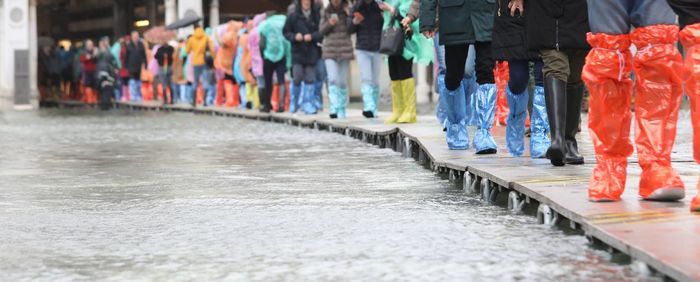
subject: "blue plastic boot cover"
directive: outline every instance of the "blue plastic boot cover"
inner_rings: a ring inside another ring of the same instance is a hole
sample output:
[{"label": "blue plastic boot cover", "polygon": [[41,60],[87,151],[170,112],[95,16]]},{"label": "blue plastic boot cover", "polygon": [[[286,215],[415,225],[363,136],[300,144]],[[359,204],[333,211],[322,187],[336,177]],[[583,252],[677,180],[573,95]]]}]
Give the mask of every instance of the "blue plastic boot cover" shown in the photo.
[{"label": "blue plastic boot cover", "polygon": [[316,81],[314,85],[314,95],[315,99],[314,101],[314,105],[317,110],[323,109],[323,91],[324,82],[322,81]]},{"label": "blue plastic boot cover", "polygon": [[329,110],[330,114],[337,114],[339,106],[339,89],[334,85],[329,85],[328,89],[329,105]]},{"label": "blue plastic boot cover", "polygon": [[506,134],[506,143],[508,150],[513,156],[518,157],[522,156],[524,152],[524,145],[525,123],[527,116],[527,108],[529,97],[527,89],[526,89],[521,93],[513,94],[510,87],[506,87],[506,96],[510,111],[507,119]]},{"label": "blue plastic boot cover", "polygon": [[317,101],[315,89],[315,84],[310,84],[302,83],[301,91],[302,99],[301,110],[308,115],[317,113],[317,109],[316,105]]},{"label": "blue plastic boot cover", "polygon": [[467,124],[473,126],[477,126],[476,107],[476,97],[475,99],[477,88],[478,90],[478,85],[476,81],[476,76],[474,75],[469,78],[463,78],[462,82],[466,96],[466,100],[467,108],[466,112],[467,118]]},{"label": "blue plastic boot cover", "polygon": [[375,106],[373,111],[374,117],[378,117],[378,110],[380,102],[380,90],[379,86],[373,86],[373,92],[374,104]]},{"label": "blue plastic boot cover", "polygon": [[438,89],[438,99],[436,109],[436,116],[438,120],[438,122],[446,127],[445,123],[447,118],[447,107],[445,101],[444,97],[443,99],[445,84],[444,79],[445,75],[444,74],[440,74],[437,79]]},{"label": "blue plastic boot cover", "polygon": [[363,111],[375,112],[377,106],[376,101],[374,97],[374,87],[367,84],[363,84],[361,87],[361,91],[363,102]]},{"label": "blue plastic boot cover", "polygon": [[338,102],[336,110],[337,115],[339,119],[345,119],[346,117],[346,113],[348,89],[346,88],[337,88],[337,96]]},{"label": "blue plastic boot cover", "polygon": [[440,90],[442,98],[446,106],[446,118],[447,140],[448,148],[452,150],[468,150],[469,144],[466,122],[466,106],[464,89],[463,85],[460,84],[458,88],[453,91],[450,91],[443,86]]},{"label": "blue plastic boot cover", "polygon": [[496,96],[496,88],[495,84],[484,84],[479,86],[476,94],[475,105],[476,103],[477,131],[474,140],[474,146],[477,153],[478,153],[488,150],[497,149],[495,141],[491,134],[490,130],[492,126],[495,112]]},{"label": "blue plastic boot cover", "polygon": [[291,84],[290,87],[290,104],[289,108],[290,113],[296,113],[300,106],[301,94],[302,87],[299,85]]},{"label": "blue plastic boot cover", "polygon": [[550,129],[548,119],[545,98],[544,91],[544,87],[536,85],[533,96],[533,104],[531,116],[531,132],[530,149],[532,158],[543,158],[551,143],[549,136]]}]

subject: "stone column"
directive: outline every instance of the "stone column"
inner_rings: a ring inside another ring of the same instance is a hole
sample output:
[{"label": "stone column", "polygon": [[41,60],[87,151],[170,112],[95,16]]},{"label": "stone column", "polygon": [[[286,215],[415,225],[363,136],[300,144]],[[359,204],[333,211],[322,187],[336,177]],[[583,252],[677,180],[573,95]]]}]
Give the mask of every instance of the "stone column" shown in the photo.
[{"label": "stone column", "polygon": [[211,0],[210,4],[209,21],[209,26],[213,28],[219,25],[220,24],[219,9],[219,1],[217,0]]},{"label": "stone column", "polygon": [[37,16],[37,0],[29,0],[29,18],[28,16],[29,24],[29,74],[30,94],[32,107],[38,109],[39,107],[38,75],[38,51]]},{"label": "stone column", "polygon": [[431,90],[429,85],[427,82],[428,73],[427,66],[417,65],[416,86],[416,102],[419,104],[424,104],[430,102],[430,94]]},{"label": "stone column", "polygon": [[177,0],[165,0],[165,24],[167,25],[177,20]]}]

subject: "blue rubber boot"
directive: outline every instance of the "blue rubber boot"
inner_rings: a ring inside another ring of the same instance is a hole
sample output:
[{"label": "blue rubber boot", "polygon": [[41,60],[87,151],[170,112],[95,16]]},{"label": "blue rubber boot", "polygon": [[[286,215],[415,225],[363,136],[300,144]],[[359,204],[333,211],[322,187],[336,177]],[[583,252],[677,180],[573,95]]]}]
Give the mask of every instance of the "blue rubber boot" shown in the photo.
[{"label": "blue rubber boot", "polygon": [[336,112],[339,119],[345,119],[346,117],[346,110],[348,98],[348,89],[346,88],[337,88],[338,105],[336,109]]},{"label": "blue rubber boot", "polygon": [[469,78],[465,77],[462,81],[462,83],[466,97],[466,102],[467,106],[466,111],[467,120],[467,124],[473,126],[477,126],[476,109],[476,101],[475,94],[478,88],[478,85],[476,81],[476,76],[472,76]]},{"label": "blue rubber boot", "polygon": [[317,80],[314,85],[314,93],[315,101],[314,105],[317,111],[322,111],[323,107],[323,90],[324,82],[322,81],[318,82]]},{"label": "blue rubber boot", "polygon": [[509,108],[510,109],[507,120],[506,133],[506,143],[509,153],[515,157],[519,157],[523,155],[525,146],[524,147],[525,124],[527,116],[527,109],[529,97],[527,89],[526,89],[521,93],[516,94],[511,91],[510,87],[506,87],[506,97]]},{"label": "blue rubber boot", "polygon": [[441,100],[442,98],[446,106],[446,118],[445,122],[447,145],[450,150],[465,150],[469,148],[469,144],[466,120],[466,105],[464,89],[463,85],[461,83],[458,88],[450,92],[445,86],[443,81],[440,91]]},{"label": "blue rubber boot", "polygon": [[534,90],[532,111],[531,116],[531,132],[530,149],[532,158],[544,158],[547,150],[551,144],[551,141],[549,137],[550,128],[548,119],[545,98],[544,91],[544,87],[540,86],[536,86]]},{"label": "blue rubber boot", "polygon": [[378,117],[378,111],[380,103],[380,90],[379,86],[373,86],[373,96],[375,103],[375,108],[373,113],[375,117]]},{"label": "blue rubber boot", "polygon": [[333,118],[338,118],[337,114],[339,106],[339,89],[334,85],[329,85],[328,89],[329,105],[329,109],[330,117]]},{"label": "blue rubber boot", "polygon": [[290,87],[290,99],[289,112],[292,113],[296,113],[300,107],[300,102],[302,86],[300,85],[291,84]]},{"label": "blue rubber boot", "polygon": [[376,114],[377,108],[377,102],[374,96],[374,87],[366,84],[362,84],[361,91],[363,102],[363,116],[370,118],[376,117],[375,112]]},{"label": "blue rubber boot", "polygon": [[476,94],[475,105],[476,103],[477,129],[474,141],[474,146],[476,150],[476,154],[495,154],[497,151],[497,147],[495,141],[490,132],[493,122],[495,110],[496,96],[496,84],[484,84],[479,86]]},{"label": "blue rubber boot", "polygon": [[447,106],[443,97],[445,87],[444,80],[445,74],[440,74],[437,78],[438,99],[436,109],[436,116],[440,124],[443,125],[443,129],[447,128],[446,122],[447,118]]},{"label": "blue rubber boot", "polygon": [[303,112],[307,115],[312,115],[317,113],[317,109],[316,105],[317,101],[315,89],[315,84],[310,84],[302,83],[301,91],[302,99],[301,108]]}]

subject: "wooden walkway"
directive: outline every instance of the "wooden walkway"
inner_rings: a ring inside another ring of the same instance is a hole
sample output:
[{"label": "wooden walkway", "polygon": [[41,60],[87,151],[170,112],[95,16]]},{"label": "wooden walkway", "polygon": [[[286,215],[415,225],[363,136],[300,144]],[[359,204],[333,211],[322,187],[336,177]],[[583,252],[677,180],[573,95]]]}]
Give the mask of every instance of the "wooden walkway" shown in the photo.
[{"label": "wooden walkway", "polygon": [[[261,114],[256,111],[220,107],[192,108],[186,105],[165,106],[155,103],[118,103],[116,107],[134,110],[182,111],[211,115],[236,117],[282,123],[343,134],[383,148],[391,148],[415,159],[427,168],[446,175],[453,181],[461,183],[466,191],[480,194],[484,200],[503,205],[516,212],[532,213],[537,216],[540,223],[576,230],[588,237],[595,246],[601,246],[614,253],[625,254],[634,259],[640,261],[669,278],[680,281],[700,281],[700,214],[690,214],[689,201],[697,192],[695,188],[700,174],[700,167],[692,161],[691,132],[680,132],[673,157],[674,164],[687,186],[687,196],[683,202],[667,203],[640,201],[637,195],[640,170],[634,157],[630,159],[626,191],[621,202],[611,203],[592,203],[587,200],[587,183],[595,162],[592,145],[586,129],[579,135],[581,151],[586,158],[586,165],[578,166],[552,167],[546,159],[533,160],[528,157],[514,158],[506,153],[503,127],[496,127],[493,131],[499,146],[499,154],[479,157],[472,151],[451,151],[447,149],[444,134],[433,116],[420,116],[416,124],[396,125],[387,125],[380,119],[364,119],[359,110],[349,111],[349,118],[344,120],[332,120],[325,114],[309,116],[284,113]],[[681,122],[688,122],[686,117],[681,117]],[[380,113],[380,116],[387,117],[389,113]]]}]

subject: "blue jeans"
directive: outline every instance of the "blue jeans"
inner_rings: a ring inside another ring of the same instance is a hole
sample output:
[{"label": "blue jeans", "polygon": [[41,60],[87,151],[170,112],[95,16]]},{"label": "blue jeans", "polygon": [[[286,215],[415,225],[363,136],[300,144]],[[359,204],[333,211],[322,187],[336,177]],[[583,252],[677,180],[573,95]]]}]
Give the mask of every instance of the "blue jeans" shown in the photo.
[{"label": "blue jeans", "polygon": [[196,104],[196,92],[203,72],[206,68],[208,66],[204,65],[196,65],[193,67],[194,71],[194,76],[193,80],[192,89],[190,90],[191,96],[191,102],[193,105]]},{"label": "blue jeans", "polygon": [[[512,93],[517,94],[524,92],[527,88],[530,76],[529,67],[529,61],[525,60],[514,60],[509,62],[509,77],[508,86],[512,92]],[[535,61],[534,72],[534,77],[536,86],[543,86],[543,63],[540,59],[539,61]]]},{"label": "blue jeans", "polygon": [[676,15],[671,9],[666,0],[614,0],[610,1],[598,0],[588,1],[588,11],[590,28],[592,33],[619,34],[629,34],[631,26],[642,27],[659,24],[669,24],[674,25],[676,22]]},{"label": "blue jeans", "polygon": [[133,101],[142,101],[141,90],[141,81],[133,78],[129,80],[129,89],[132,102]]},{"label": "blue jeans", "polygon": [[204,83],[203,84],[203,91],[205,95],[204,104],[204,106],[209,106],[214,104],[214,102],[216,94],[216,84]]},{"label": "blue jeans", "polygon": [[383,62],[381,54],[377,52],[373,52],[362,50],[356,50],[356,55],[360,72],[361,80],[362,84],[374,87],[378,87],[379,85],[380,69]]},{"label": "blue jeans", "polygon": [[328,82],[330,86],[335,86],[341,88],[346,88],[347,84],[349,65],[349,60],[342,60],[326,59],[325,62],[328,78]]}]

